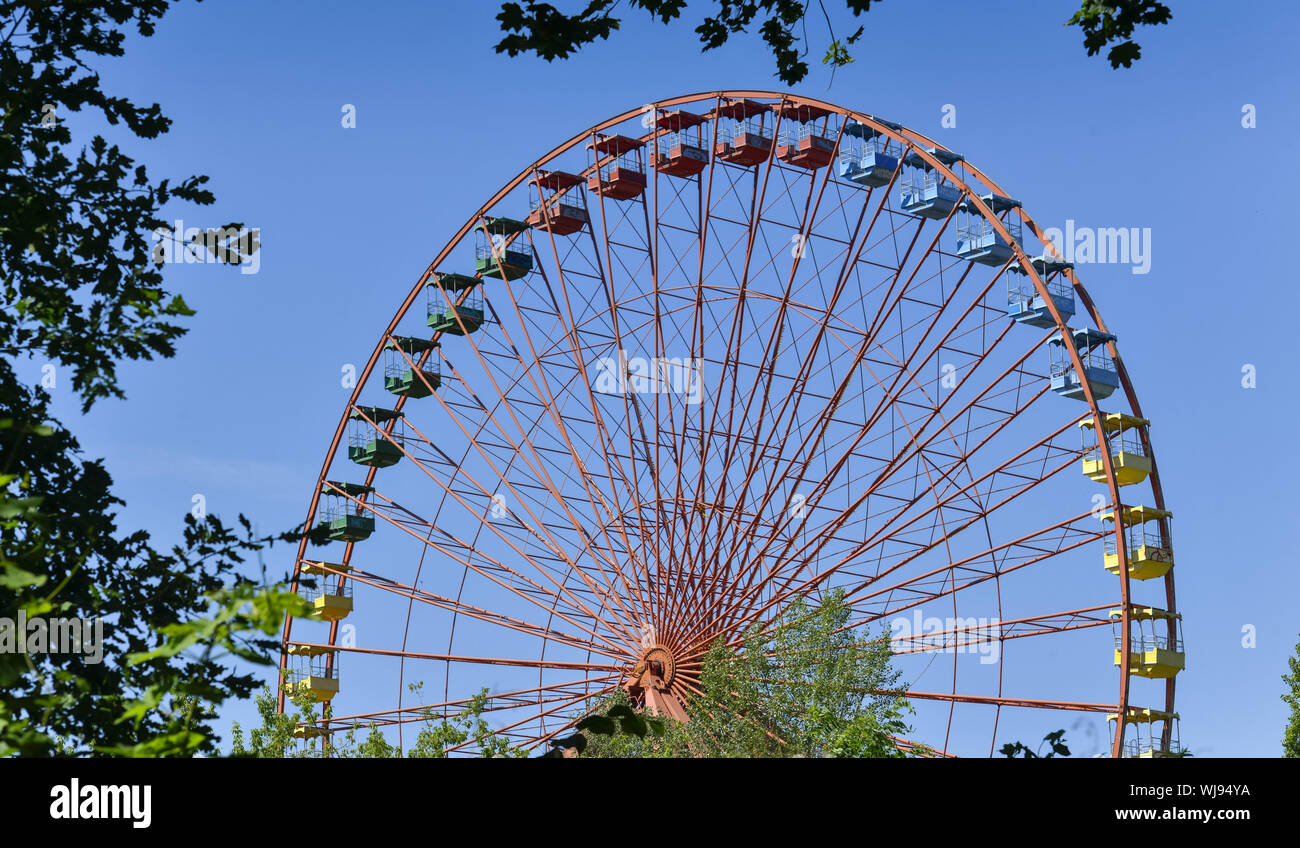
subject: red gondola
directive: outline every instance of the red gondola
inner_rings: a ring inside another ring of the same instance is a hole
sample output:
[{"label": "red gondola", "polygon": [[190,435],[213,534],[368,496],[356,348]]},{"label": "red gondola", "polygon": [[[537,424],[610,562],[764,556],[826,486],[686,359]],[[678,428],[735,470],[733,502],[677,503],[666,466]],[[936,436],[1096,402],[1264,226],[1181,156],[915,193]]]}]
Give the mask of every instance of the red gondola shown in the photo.
[{"label": "red gondola", "polygon": [[646,177],[641,158],[642,141],[622,135],[599,137],[587,146],[593,151],[597,165],[588,177],[587,185],[589,190],[599,195],[617,200],[631,199],[643,193],[646,186]]},{"label": "red gondola", "polygon": [[[660,172],[670,176],[686,178],[697,175],[708,165],[709,157],[700,126],[708,120],[703,116],[682,110],[676,110],[660,116],[655,123],[662,132],[656,150],[650,154],[650,165]],[[697,130],[693,135],[688,131]]]},{"label": "red gondola", "polygon": [[718,129],[718,139],[715,145],[715,155],[719,160],[743,166],[754,166],[766,160],[771,153],[772,143],[770,131],[765,124],[766,115],[771,112],[771,106],[748,99],[740,99],[725,103],[718,107],[715,113],[720,122]]},{"label": "red gondola", "polygon": [[533,188],[530,194],[531,210],[526,220],[529,226],[556,235],[570,235],[583,229],[588,224],[588,215],[585,209],[572,201],[569,191],[583,181],[579,176],[561,171],[542,171],[532,180]]},{"label": "red gondola", "polygon": [[777,157],[789,164],[813,170],[829,165],[834,157],[836,143],[829,130],[830,111],[816,106],[785,103],[778,109],[783,121],[781,139],[777,149]]}]

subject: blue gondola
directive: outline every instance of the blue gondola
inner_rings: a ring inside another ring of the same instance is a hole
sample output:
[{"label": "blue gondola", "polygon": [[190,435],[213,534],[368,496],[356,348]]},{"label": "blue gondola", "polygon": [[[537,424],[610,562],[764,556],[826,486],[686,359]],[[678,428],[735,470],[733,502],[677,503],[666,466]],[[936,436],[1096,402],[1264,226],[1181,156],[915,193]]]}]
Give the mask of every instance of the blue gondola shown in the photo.
[{"label": "blue gondola", "polygon": [[[901,209],[908,213],[934,219],[945,219],[962,200],[961,190],[956,186],[943,180],[938,173],[923,157],[914,152],[904,157],[903,164],[913,169],[903,188],[900,200]],[[963,156],[933,146],[926,151],[948,167],[965,160]]]},{"label": "blue gondola", "polygon": [[[1050,328],[1056,325],[1045,300],[1038,292],[1019,265],[1014,265],[1009,269],[1015,273],[1008,276],[1008,315],[1018,323],[1039,328]],[[1069,279],[1060,272],[1073,267],[1071,263],[1038,257],[1031,259],[1031,264],[1044,282],[1052,301],[1064,322],[1068,322],[1076,312],[1075,299]]]},{"label": "blue gondola", "polygon": [[1022,244],[1022,225],[1019,218],[1003,214],[1019,207],[1020,202],[990,193],[979,198],[1001,222],[1010,233],[1011,241],[1004,239],[996,230],[993,223],[976,210],[971,202],[963,203],[959,210],[957,256],[990,266],[1000,266],[1011,260],[1015,254],[1012,242],[1018,246]]},{"label": "blue gondola", "polygon": [[[1070,331],[1071,343],[1078,354],[1085,377],[1095,399],[1103,399],[1112,394],[1119,384],[1116,366],[1104,345],[1117,339],[1114,335],[1090,328]],[[1059,332],[1049,340],[1051,351],[1051,389],[1064,397],[1079,400],[1086,400],[1086,394],[1065,342]]]},{"label": "blue gondola", "polygon": [[[889,138],[879,131],[865,124],[849,119],[844,128],[845,140],[841,141],[839,177],[865,186],[878,187],[887,185],[899,167],[899,157],[893,149]],[[884,125],[897,129],[898,125],[883,121]]]}]

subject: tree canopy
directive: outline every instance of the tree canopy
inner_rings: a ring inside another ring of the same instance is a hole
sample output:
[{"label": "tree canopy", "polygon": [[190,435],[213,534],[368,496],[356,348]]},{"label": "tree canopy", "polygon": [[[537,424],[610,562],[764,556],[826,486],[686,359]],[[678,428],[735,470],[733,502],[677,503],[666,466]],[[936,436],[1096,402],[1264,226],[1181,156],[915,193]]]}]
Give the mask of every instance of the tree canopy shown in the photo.
[{"label": "tree canopy", "polygon": [[[809,16],[814,28],[824,26],[822,63],[833,70],[853,62],[852,49],[866,33],[865,23],[845,35],[836,34],[836,19],[848,14],[851,26],[881,0],[843,0],[843,9],[833,0],[725,0],[699,0],[692,9],[708,8],[695,30],[703,51],[714,49],[754,29],[775,58],[776,76],[789,86],[803,81],[811,69],[805,59],[812,49],[812,37],[808,35]],[[579,11],[568,15],[547,2],[505,2],[496,17],[503,35],[494,50],[510,55],[533,54],[549,61],[568,58],[588,43],[608,39],[621,28],[622,18],[615,15],[620,0],[591,0]],[[1132,38],[1137,27],[1161,25],[1170,22],[1173,11],[1160,0],[1081,0],[1081,6],[1065,24],[1081,30],[1089,57],[1107,49],[1106,57],[1113,68],[1128,67],[1141,56],[1141,46]],[[651,19],[666,24],[684,15],[690,0],[627,0],[627,8],[646,12]]]},{"label": "tree canopy", "polygon": [[[170,4],[165,0],[87,0],[60,2],[2,0],[0,7],[0,181],[0,567],[0,616],[13,636],[19,621],[52,618],[98,620],[103,636],[96,656],[80,652],[0,651],[0,756],[103,753],[139,757],[217,752],[212,721],[217,704],[250,695],[260,683],[256,675],[234,671],[235,658],[266,664],[282,617],[305,609],[296,596],[242,577],[246,558],[288,535],[259,536],[242,515],[232,528],[213,515],[186,516],[179,544],[158,548],[145,532],[120,529],[114,514],[123,506],[103,461],[84,457],[74,433],[50,414],[50,387],[70,388],[86,411],[100,399],[122,396],[115,368],[121,360],[169,357],[184,330],[176,321],[192,313],[181,298],[163,288],[162,262],[150,245],[164,205],[174,200],[202,205],[213,202],[204,175],[154,181],[145,168],[100,134],[74,139],[65,117],[86,109],[142,139],[156,138],[170,127],[158,104],[141,106],[102,90],[94,59],[122,55],[129,28],[149,37]],[[43,363],[53,380],[30,386],[20,380],[14,365],[26,356]]]},{"label": "tree canopy", "polygon": [[1295,655],[1288,659],[1289,673],[1282,675],[1282,680],[1287,686],[1287,691],[1283,693],[1282,699],[1290,708],[1290,714],[1283,738],[1283,758],[1300,758],[1300,644],[1297,644]]}]

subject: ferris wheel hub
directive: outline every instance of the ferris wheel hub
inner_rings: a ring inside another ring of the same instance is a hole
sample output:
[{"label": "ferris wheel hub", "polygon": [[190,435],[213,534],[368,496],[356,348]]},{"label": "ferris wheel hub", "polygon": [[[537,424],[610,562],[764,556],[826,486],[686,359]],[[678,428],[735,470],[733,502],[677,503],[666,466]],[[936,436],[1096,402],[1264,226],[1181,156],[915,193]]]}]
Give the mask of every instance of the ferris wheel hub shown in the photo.
[{"label": "ferris wheel hub", "polygon": [[633,670],[633,676],[641,687],[666,688],[671,684],[676,670],[676,662],[671,650],[663,645],[655,645],[644,651]]},{"label": "ferris wheel hub", "polygon": [[658,643],[643,652],[623,686],[635,704],[644,708],[650,715],[667,716],[682,722],[689,721],[688,716],[677,697],[670,688],[676,669],[676,660],[671,649]]}]

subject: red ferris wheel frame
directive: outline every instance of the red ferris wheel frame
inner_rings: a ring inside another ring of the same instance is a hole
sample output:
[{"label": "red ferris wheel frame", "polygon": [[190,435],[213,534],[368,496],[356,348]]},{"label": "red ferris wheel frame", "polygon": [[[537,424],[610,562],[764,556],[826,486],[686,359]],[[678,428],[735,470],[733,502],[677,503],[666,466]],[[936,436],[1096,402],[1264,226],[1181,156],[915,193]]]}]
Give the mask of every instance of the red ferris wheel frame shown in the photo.
[{"label": "red ferris wheel frame", "polygon": [[[779,128],[782,110],[816,110],[866,125],[914,155],[952,184],[961,188],[966,202],[990,223],[999,236],[1014,247],[1015,258],[1050,312],[1059,333],[1070,331],[1048,291],[1047,285],[1018,241],[975,189],[955,169],[950,157],[941,156],[947,149],[925,135],[866,114],[845,109],[820,100],[775,92],[745,90],[708,92],[679,96],[648,105],[655,117],[683,105],[713,100],[716,106],[705,118],[717,117],[725,105],[757,100],[780,103],[775,120]],[[312,526],[320,506],[321,495],[353,412],[358,409],[359,398],[387,346],[394,338],[400,321],[417,301],[422,290],[436,281],[435,272],[474,228],[488,220],[488,213],[512,192],[538,176],[545,164],[582,144],[600,144],[606,132],[646,113],[646,106],[620,114],[586,130],[551,150],[507,183],[467,220],[420,276],[384,331],[358,378],[328,449],[308,510],[307,526]],[[1131,663],[1129,650],[1118,651],[1120,686],[1117,703],[1093,703],[911,691],[904,692],[907,698],[1000,706],[1017,706],[1116,714],[1118,719],[1111,747],[1112,757],[1122,753],[1130,704]],[[1113,524],[1119,567],[1121,617],[1119,624],[1123,646],[1130,644],[1132,600],[1128,554],[1123,522],[1117,519],[1123,505],[1107,429],[1099,426],[1096,430],[1111,508],[1118,514]],[[1098,626],[1110,622],[1105,613],[1107,606],[1094,606],[1005,622],[1024,631],[1020,635]],[[492,664],[505,661],[496,658],[408,651],[404,644],[401,650],[355,649],[362,653],[440,660],[448,662]],[[340,572],[337,579],[386,589],[415,600],[421,592],[415,586],[360,573]],[[1134,417],[1143,417],[1139,402],[1114,339],[1104,342],[1118,373],[1121,389]],[[1078,376],[1089,413],[1098,422],[1102,414],[1078,351],[1067,345],[1066,349]],[[1139,431],[1145,454],[1151,459],[1150,483],[1156,508],[1163,510],[1166,506],[1153,446],[1146,428]],[[1093,324],[1104,334],[1109,329],[1071,267],[1063,271]],[[581,701],[560,683],[504,694],[499,697],[538,693],[542,688],[557,693],[548,703],[560,704],[550,710],[556,713]],[[615,684],[628,673],[627,662],[611,661],[606,663],[574,665],[573,670],[599,671]],[[1005,190],[970,163],[962,161],[964,170],[994,194],[1009,196]],[[1045,245],[1049,244],[1040,226],[1022,209],[1016,210],[1022,224]],[[296,642],[291,641],[292,621],[286,619],[282,640],[281,670],[288,668],[288,647]],[[1176,614],[1173,570],[1163,579],[1168,613]],[[303,565],[307,561],[308,539],[301,540],[292,586],[297,590]],[[1176,681],[1170,676],[1165,683],[1164,711],[1173,713]],[[667,689],[681,699],[688,698],[692,687],[684,676]],[[352,719],[393,720],[391,710],[346,717]],[[560,670],[570,667],[561,661],[537,660],[537,667]],[[530,633],[530,625],[497,619],[498,625]],[[337,647],[339,622],[331,622],[327,646]],[[639,142],[653,143],[661,131],[653,125]],[[372,485],[378,470],[372,467],[366,470],[365,486]],[[773,607],[789,594],[771,598],[759,613]],[[344,564],[351,560],[354,542],[346,542]],[[922,256],[922,262],[937,243],[942,227]],[[752,236],[744,257],[747,267],[753,245]],[[763,187],[775,156],[768,157]],[[801,582],[803,588],[818,585],[816,580]],[[395,407],[401,411],[407,399],[399,398]],[[704,591],[701,585],[689,585],[689,591]],[[465,605],[457,598],[453,606],[463,611]],[[1169,728],[1166,724],[1163,742],[1168,745]],[[284,691],[280,692],[280,708],[284,707]],[[599,174],[599,157],[592,167]],[[603,219],[605,203],[602,196],[601,213]],[[617,659],[613,653],[606,652],[608,659]],[[669,603],[672,599],[659,599],[659,603]],[[671,702],[662,708],[671,712]]]}]

